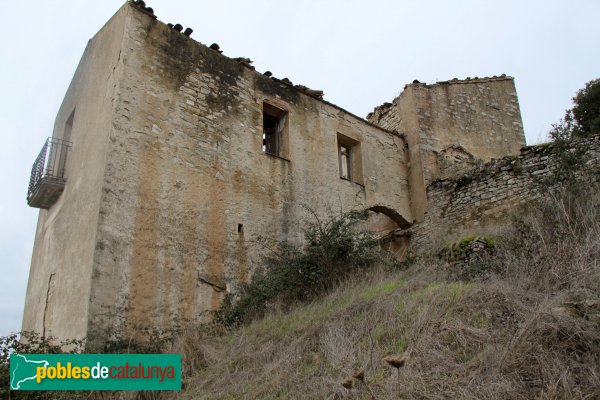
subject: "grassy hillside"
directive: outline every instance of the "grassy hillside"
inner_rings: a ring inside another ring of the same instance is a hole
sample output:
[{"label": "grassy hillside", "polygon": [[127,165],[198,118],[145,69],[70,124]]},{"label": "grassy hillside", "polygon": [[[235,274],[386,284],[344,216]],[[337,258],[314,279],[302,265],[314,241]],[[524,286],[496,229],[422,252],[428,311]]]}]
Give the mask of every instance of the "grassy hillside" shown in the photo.
[{"label": "grassy hillside", "polygon": [[[103,398],[134,399],[449,399],[599,399],[600,391],[600,187],[588,184],[550,192],[543,201],[516,217],[506,229],[484,236],[467,236],[440,245],[438,249],[402,265],[383,265],[367,268],[374,258],[370,237],[353,234],[353,217],[344,216],[312,226],[305,249],[283,247],[280,258],[272,259],[271,272],[260,275],[256,285],[245,289],[245,301],[232,302],[222,315],[222,324],[189,328],[175,342],[151,341],[138,348],[132,340],[117,341],[107,352],[155,352],[161,349],[183,355],[184,391],[173,392],[11,392],[12,398],[27,399]],[[44,341],[15,342],[16,334],[0,339],[2,393],[8,398],[8,349],[24,352],[55,352],[61,349]]]},{"label": "grassy hillside", "polygon": [[[187,371],[186,388],[177,398],[202,399],[447,399],[509,399],[600,398],[600,190],[593,188],[576,195],[573,190],[563,190],[515,221],[511,227],[480,243],[486,243],[482,250],[473,252],[459,242],[450,247],[456,250],[420,258],[405,270],[381,268],[354,276],[321,299],[285,312],[272,311],[265,317],[235,330],[220,335],[190,331],[174,350],[183,352]],[[397,370],[383,359],[392,355],[406,363]]]}]

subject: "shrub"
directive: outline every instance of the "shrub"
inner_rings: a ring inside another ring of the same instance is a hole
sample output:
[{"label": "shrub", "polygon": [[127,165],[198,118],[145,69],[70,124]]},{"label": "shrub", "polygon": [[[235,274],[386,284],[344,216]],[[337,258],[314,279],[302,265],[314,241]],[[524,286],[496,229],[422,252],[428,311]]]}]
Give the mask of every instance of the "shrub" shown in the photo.
[{"label": "shrub", "polygon": [[[473,236],[451,242],[448,247],[457,250],[473,242],[486,247],[477,266],[476,283],[453,282],[455,277],[446,260],[436,255],[421,255],[413,267],[405,271],[385,272],[376,279],[353,279],[353,285],[343,285],[323,299],[283,314],[270,315],[246,328],[206,344],[206,339],[192,341],[205,347],[202,372],[189,381],[186,399],[291,398],[297,399],[356,398],[396,399],[401,398],[527,399],[598,398],[600,383],[600,236],[600,189],[588,182],[577,190],[565,187],[555,188],[538,201],[530,203],[527,211],[514,219],[514,224],[494,230],[494,240]],[[397,382],[397,373],[382,360],[391,354],[408,357],[401,371],[401,386]],[[357,377],[350,392],[339,384],[357,370],[364,371],[364,386]],[[457,256],[456,264],[464,266],[464,259]]]},{"label": "shrub", "polygon": [[[166,328],[151,327],[139,325],[125,328],[118,332],[113,332],[107,335],[108,339],[104,338],[101,342],[101,347],[91,349],[100,353],[113,354],[145,354],[162,353],[171,346],[174,341],[181,333],[182,327],[178,326],[174,326]],[[135,337],[125,334],[126,331],[135,332]]]},{"label": "shrub", "polygon": [[238,293],[227,295],[219,308],[213,314],[215,321],[227,327],[233,327],[263,314],[269,304],[276,302],[284,304],[310,300],[333,287],[351,272],[371,266],[377,261],[382,259],[383,251],[379,249],[375,235],[361,228],[367,216],[365,212],[353,211],[332,215],[324,221],[313,211],[306,208],[311,218],[304,231],[304,244],[300,246],[287,242],[277,243],[270,239],[259,238],[258,242],[263,246],[267,254],[264,258],[264,269],[255,273],[250,283],[243,286]]},{"label": "shrub", "polygon": [[79,353],[83,350],[84,340],[70,340],[58,341],[51,337],[44,337],[34,332],[23,332],[21,333],[15,333],[5,336],[0,336],[0,398],[5,399],[32,399],[65,398],[77,398],[75,393],[65,392],[59,395],[52,395],[52,393],[43,391],[20,391],[22,392],[13,391],[9,393],[10,383],[10,357],[12,353],[31,354],[48,354],[71,353]]},{"label": "shrub", "polygon": [[[0,337],[0,399],[9,399],[46,400],[81,399],[98,398],[94,392],[72,391],[11,391],[9,397],[10,379],[10,356],[15,353],[26,354],[76,354],[89,351],[90,338],[79,340],[69,339],[60,341],[52,337],[44,337],[34,332],[22,332]],[[127,353],[137,353],[141,354],[162,353],[169,349],[181,331],[181,327],[174,327],[167,329],[162,329],[136,326],[135,330],[139,335],[140,340],[125,336],[121,333],[109,334],[110,338],[103,341],[103,346],[99,348],[92,348],[93,352],[104,354]],[[132,392],[132,398],[147,399],[159,398],[159,394],[148,392]],[[101,398],[111,398],[116,392],[102,392]]]},{"label": "shrub", "polygon": [[572,99],[574,104],[573,108],[566,111],[565,116],[558,124],[553,124],[549,134],[552,139],[557,140],[570,140],[574,138],[582,138],[591,136],[600,133],[600,79],[595,79],[586,83],[585,87],[579,90]]}]

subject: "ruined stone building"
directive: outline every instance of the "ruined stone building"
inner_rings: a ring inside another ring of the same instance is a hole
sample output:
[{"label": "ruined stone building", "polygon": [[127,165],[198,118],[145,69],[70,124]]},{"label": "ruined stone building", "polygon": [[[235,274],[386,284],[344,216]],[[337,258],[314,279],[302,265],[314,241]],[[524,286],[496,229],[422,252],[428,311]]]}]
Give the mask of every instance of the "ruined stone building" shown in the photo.
[{"label": "ruined stone building", "polygon": [[[190,33],[158,21],[151,11],[138,4],[126,3],[88,43],[56,118],[54,130],[35,163],[27,200],[31,206],[40,208],[22,328],[61,338],[96,337],[124,328],[125,324],[164,327],[178,321],[199,320],[219,304],[225,292],[248,280],[260,259],[251,239],[261,235],[281,240],[300,241],[302,221],[306,219],[305,204],[323,216],[331,210],[371,209],[370,228],[382,233],[406,230],[424,219],[429,209],[427,187],[434,181],[460,173],[479,162],[518,153],[525,143],[514,79],[506,76],[445,81],[431,85],[415,82],[406,86],[398,98],[379,107],[364,120],[322,99],[322,93],[255,71],[248,59],[233,59],[188,37]],[[391,249],[402,253],[410,239],[399,233]]]}]

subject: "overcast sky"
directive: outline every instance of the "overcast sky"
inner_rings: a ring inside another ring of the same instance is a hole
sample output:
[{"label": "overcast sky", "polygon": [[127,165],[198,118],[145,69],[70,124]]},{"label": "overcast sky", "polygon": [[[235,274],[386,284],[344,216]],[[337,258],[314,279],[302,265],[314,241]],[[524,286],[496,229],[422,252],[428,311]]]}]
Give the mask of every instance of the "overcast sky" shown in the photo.
[{"label": "overcast sky", "polygon": [[[316,1],[237,1],[147,0],[161,21],[181,24],[194,29],[193,38],[205,44],[218,43],[226,56],[252,58],[258,71],[270,70],[279,78],[288,77],[295,83],[325,91],[325,99],[363,117],[377,105],[395,98],[406,84],[416,79],[430,84],[438,80],[506,74],[515,78],[528,145],[544,141],[551,123],[557,122],[571,105],[571,97],[589,80],[600,77],[600,0],[535,1],[519,0],[498,2],[482,1],[376,1]],[[0,34],[2,61],[0,65],[0,159],[2,174],[0,205],[0,275],[2,282],[0,293],[0,336],[20,329],[21,319],[38,211],[27,206],[25,199],[31,166],[46,137],[51,136],[55,116],[87,42],[125,1],[118,0],[77,1],[73,0],[19,1],[0,0]]]}]

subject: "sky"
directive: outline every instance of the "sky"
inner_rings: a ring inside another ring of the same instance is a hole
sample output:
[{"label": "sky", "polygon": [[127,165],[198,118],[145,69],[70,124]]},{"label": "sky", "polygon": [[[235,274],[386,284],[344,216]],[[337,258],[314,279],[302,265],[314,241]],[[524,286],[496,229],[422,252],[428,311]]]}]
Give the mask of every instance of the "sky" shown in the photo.
[{"label": "sky", "polygon": [[[293,82],[325,91],[325,99],[363,117],[375,107],[398,96],[405,84],[417,80],[428,83],[455,78],[478,77],[506,74],[515,78],[527,142],[533,144],[547,141],[546,133],[572,105],[571,98],[587,82],[600,76],[600,0],[517,0],[491,1],[393,0],[387,1],[319,0],[237,1],[147,0],[160,21],[178,23],[195,30],[191,37],[205,44],[218,43],[226,56],[251,58],[258,71],[271,70],[277,78],[289,77]],[[0,165],[3,180],[0,201],[0,275],[0,336],[20,329],[38,210],[28,207],[25,198],[32,164],[47,137],[52,135],[54,119],[87,42],[123,4],[123,0],[80,1],[76,0],[14,1],[0,0],[0,91]]]}]

